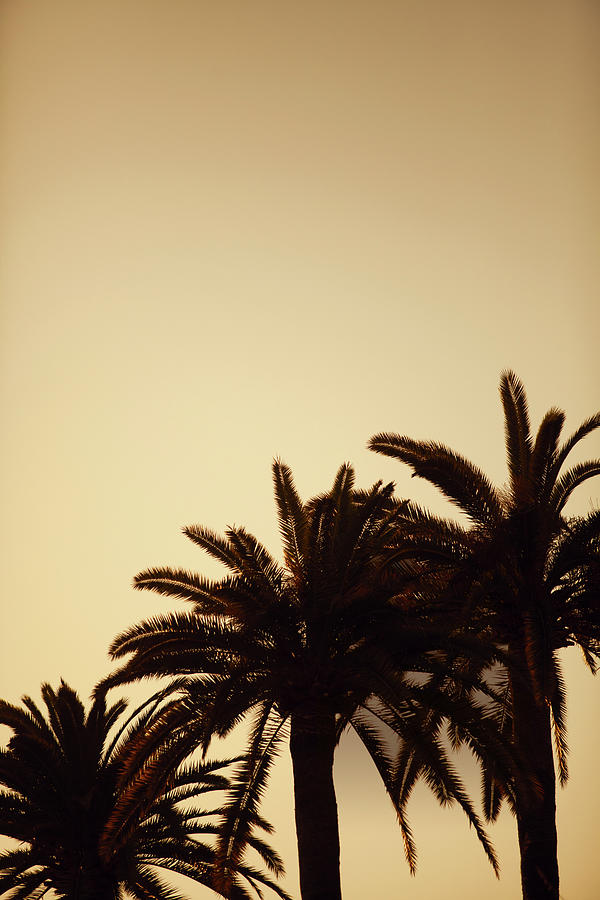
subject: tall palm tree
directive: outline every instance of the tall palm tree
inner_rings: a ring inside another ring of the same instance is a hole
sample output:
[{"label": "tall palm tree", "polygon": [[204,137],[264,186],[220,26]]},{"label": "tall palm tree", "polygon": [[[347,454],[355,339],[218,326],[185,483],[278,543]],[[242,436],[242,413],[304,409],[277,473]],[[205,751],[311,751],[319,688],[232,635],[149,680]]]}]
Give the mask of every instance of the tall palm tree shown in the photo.
[{"label": "tall palm tree", "polygon": [[[159,877],[158,869],[178,873],[212,889],[215,850],[203,840],[196,839],[217,833],[216,810],[208,811],[197,805],[203,794],[229,787],[229,778],[221,771],[233,761],[178,764],[182,751],[175,741],[164,741],[147,753],[147,734],[151,735],[160,705],[160,694],[128,717],[122,700],[108,707],[100,693],[87,714],[77,694],[64,681],[56,691],[46,683],[41,687],[46,713],[27,695],[19,707],[0,700],[0,723],[9,726],[13,733],[6,748],[0,751],[0,782],[6,789],[0,792],[0,833],[22,843],[18,848],[5,851],[0,857],[0,892],[11,890],[11,900],[37,900],[51,890],[53,896],[79,900],[119,900],[126,895],[142,900],[183,900],[183,896]],[[241,863],[238,867],[232,895],[242,900],[252,895],[242,884],[275,886],[261,872]],[[278,858],[259,840],[256,846],[273,868],[281,868]],[[281,897],[288,896],[276,887]]]},{"label": "tall palm tree", "polygon": [[[501,712],[504,729],[510,732],[515,746],[531,768],[529,787],[515,783],[515,806],[520,850],[523,897],[527,900],[558,900],[559,885],[555,815],[555,774],[552,740],[554,730],[559,780],[566,782],[565,690],[557,651],[569,645],[579,645],[590,669],[595,672],[600,649],[600,509],[579,517],[567,517],[564,508],[576,487],[600,472],[600,459],[579,463],[564,471],[566,459],[582,439],[600,426],[600,413],[588,418],[561,446],[560,438],[566,414],[554,407],[546,413],[534,438],[531,432],[524,387],[515,374],[508,370],[501,375],[500,393],[504,411],[509,483],[501,490],[493,486],[480,469],[447,447],[434,441],[417,441],[395,434],[379,434],[370,441],[371,450],[405,461],[416,475],[432,483],[470,519],[469,529],[440,518],[418,519],[411,538],[408,526],[403,533],[413,555],[418,549],[428,558],[455,571],[453,590],[469,602],[468,621],[489,634],[508,651],[504,679],[509,704]],[[503,793],[489,767],[483,778],[488,818],[496,816]]]},{"label": "tall palm tree", "polygon": [[213,582],[186,571],[152,567],[135,578],[135,587],[190,601],[190,610],[155,617],[136,625],[115,639],[110,650],[114,658],[132,656],[106,683],[106,687],[150,676],[181,676],[182,697],[164,718],[166,730],[183,729],[191,742],[206,749],[212,736],[224,736],[244,717],[252,715],[247,755],[238,772],[219,843],[225,893],[228,885],[228,865],[235,864],[243,848],[274,758],[288,736],[292,762],[301,893],[304,900],[334,900],[341,897],[338,822],[333,776],[334,752],[344,728],[354,729],[372,757],[396,809],[409,863],[414,870],[415,848],[405,811],[410,787],[399,801],[398,760],[411,757],[410,786],[422,775],[442,803],[459,802],[496,868],[494,853],[443,747],[442,733],[447,716],[458,718],[469,732],[475,753],[484,753],[486,727],[476,703],[466,694],[452,696],[440,650],[447,638],[440,628],[434,636],[417,610],[399,600],[397,591],[406,578],[382,567],[382,552],[395,532],[397,519],[405,504],[393,499],[393,485],[376,484],[366,492],[354,490],[354,472],[346,463],[339,469],[330,492],[305,503],[300,500],[289,468],[275,460],[273,476],[285,565],[281,566],[257,540],[243,528],[229,528],[224,538],[198,525],[183,529],[188,538],[226,566],[230,574]]}]

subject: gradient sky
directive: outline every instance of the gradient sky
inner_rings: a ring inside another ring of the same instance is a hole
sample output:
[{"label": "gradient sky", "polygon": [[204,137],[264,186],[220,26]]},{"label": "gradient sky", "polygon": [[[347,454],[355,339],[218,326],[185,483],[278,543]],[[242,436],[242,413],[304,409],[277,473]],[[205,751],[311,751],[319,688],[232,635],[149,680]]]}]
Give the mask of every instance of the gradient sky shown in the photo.
[{"label": "gradient sky", "polygon": [[[368,437],[384,429],[444,441],[474,460],[499,484],[505,478],[502,418],[497,388],[501,369],[512,367],[526,384],[534,425],[552,404],[566,409],[570,430],[600,406],[598,266],[600,117],[600,9],[588,0],[530,2],[206,2],[187,0],[35,0],[0,5],[2,261],[1,406],[3,420],[1,541],[4,590],[0,695],[13,702],[62,676],[85,696],[110,667],[106,650],[114,634],[172,602],[130,589],[133,574],[149,565],[170,564],[215,574],[219,571],[179,531],[195,521],[220,530],[241,523],[279,552],[269,465],[276,454],[291,465],[304,497],[326,489],[343,459],[353,461],[362,487],[378,479],[395,480],[398,492],[447,512],[444,502],[400,465],[366,451]],[[507,813],[491,831],[503,865],[498,883],[460,812],[441,810],[422,788],[412,802],[411,817],[420,854],[418,875],[410,879],[390,805],[360,747],[343,741],[336,762],[345,900],[380,897],[511,900],[519,894],[516,831]],[[572,779],[559,798],[561,889],[566,900],[597,898],[599,688],[574,651],[566,656]],[[296,895],[297,879],[288,760],[281,760],[266,806]],[[597,506],[600,486],[588,481],[575,497],[571,513]],[[584,458],[600,455],[598,434],[583,446]]]}]

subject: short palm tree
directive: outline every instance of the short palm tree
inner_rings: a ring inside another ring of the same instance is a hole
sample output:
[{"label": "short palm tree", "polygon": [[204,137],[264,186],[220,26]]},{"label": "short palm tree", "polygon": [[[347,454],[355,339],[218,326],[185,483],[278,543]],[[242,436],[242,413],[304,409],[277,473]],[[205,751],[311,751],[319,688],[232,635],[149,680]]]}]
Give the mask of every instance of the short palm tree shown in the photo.
[{"label": "short palm tree", "polygon": [[[579,517],[565,516],[565,506],[576,487],[600,472],[600,460],[579,463],[565,471],[566,458],[582,439],[600,426],[600,413],[588,418],[561,446],[560,438],[566,415],[555,407],[546,413],[534,438],[531,432],[524,386],[513,372],[502,373],[500,391],[504,411],[509,480],[505,489],[495,489],[480,469],[444,445],[431,441],[417,441],[395,434],[379,434],[370,441],[371,449],[409,464],[415,475],[430,481],[471,520],[469,528],[435,517],[416,517],[412,526],[405,525],[402,541],[442,567],[455,572],[453,591],[469,603],[467,619],[508,651],[504,677],[508,702],[499,716],[520,755],[531,767],[529,786],[514,782],[523,892],[525,900],[558,900],[559,892],[555,814],[555,772],[551,737],[554,732],[560,782],[566,782],[565,692],[557,651],[569,645],[579,645],[592,672],[600,653],[600,509]],[[488,818],[496,817],[503,792],[489,767],[483,779]]]},{"label": "short palm tree", "polygon": [[[343,730],[352,727],[366,746],[395,805],[410,866],[414,869],[415,849],[405,809],[412,785],[423,776],[441,803],[459,802],[495,867],[494,853],[443,746],[443,728],[447,717],[458,717],[470,734],[473,750],[484,753],[485,726],[476,703],[465,692],[451,694],[442,649],[448,635],[439,626],[435,635],[411,604],[403,604],[397,592],[407,573],[384,569],[381,554],[396,531],[397,518],[405,505],[393,498],[393,485],[376,484],[368,491],[354,490],[354,472],[348,464],[339,469],[331,491],[304,504],[299,499],[290,470],[277,460],[272,468],[285,563],[284,567],[244,528],[230,528],[224,538],[198,525],[183,529],[186,536],[226,566],[230,574],[215,582],[181,570],[155,567],[136,576],[135,587],[190,601],[190,610],[156,617],[134,626],[115,639],[110,650],[114,658],[132,656],[106,683],[106,687],[150,676],[179,676],[182,695],[165,719],[166,730],[184,729],[191,743],[206,748],[213,735],[224,736],[245,716],[252,715],[247,756],[239,771],[220,838],[224,893],[228,883],[228,865],[237,863],[274,759],[290,732],[301,892],[304,900],[334,900],[341,897],[338,822],[333,777],[333,755]],[[396,772],[410,759],[408,782],[401,791]]]},{"label": "short palm tree", "polygon": [[[78,696],[64,681],[55,692],[47,683],[41,687],[46,713],[27,695],[19,707],[0,700],[0,723],[13,730],[7,747],[0,752],[0,824],[0,833],[21,843],[17,848],[5,851],[0,857],[0,894],[10,890],[11,900],[37,900],[51,890],[52,896],[80,900],[119,900],[126,895],[141,900],[183,900],[183,896],[159,877],[159,869],[178,873],[211,888],[215,849],[198,838],[216,833],[215,813],[196,805],[201,795],[229,787],[229,778],[221,771],[233,761],[180,764],[181,747],[165,741],[148,753],[145,748],[160,706],[160,695],[128,717],[124,700],[107,707],[100,693],[87,714]],[[242,886],[271,884],[260,872],[242,863],[237,869],[232,896],[247,899],[251,893]],[[267,860],[277,868],[279,859],[266,849]]]}]

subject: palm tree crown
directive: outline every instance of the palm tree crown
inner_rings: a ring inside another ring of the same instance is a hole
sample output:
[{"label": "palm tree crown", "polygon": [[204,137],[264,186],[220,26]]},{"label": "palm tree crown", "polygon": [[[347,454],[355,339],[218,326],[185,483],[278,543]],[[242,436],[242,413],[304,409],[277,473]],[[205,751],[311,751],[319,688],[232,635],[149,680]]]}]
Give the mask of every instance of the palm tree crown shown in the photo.
[{"label": "palm tree crown", "polygon": [[181,676],[182,699],[172,706],[169,728],[183,727],[191,741],[206,748],[212,735],[225,736],[247,713],[252,716],[247,757],[238,772],[220,839],[224,891],[227,885],[227,865],[237,862],[272,764],[289,731],[292,756],[301,889],[304,900],[340,898],[338,823],[332,771],[334,751],[342,732],[349,727],[357,733],[373,759],[396,809],[410,866],[414,868],[416,851],[404,808],[416,779],[424,775],[441,803],[457,801],[467,814],[495,867],[494,853],[445,751],[441,734],[446,716],[458,717],[470,730],[473,749],[484,752],[480,711],[465,692],[453,697],[447,686],[440,628],[435,639],[411,604],[401,604],[398,592],[405,583],[405,569],[392,570],[383,565],[384,551],[395,535],[399,518],[406,505],[393,498],[393,485],[376,484],[368,491],[354,490],[354,472],[348,464],[340,467],[330,491],[304,504],[298,496],[290,470],[277,460],[272,469],[285,562],[283,566],[244,528],[230,528],[224,538],[198,525],[183,529],[187,537],[225,565],[231,574],[213,582],[183,570],[152,568],[136,576],[135,586],[190,601],[191,610],[156,617],[134,626],[114,640],[111,650],[114,657],[132,656],[106,683],[112,685],[150,676]]},{"label": "palm tree crown", "polygon": [[[600,459],[579,463],[564,471],[567,458],[581,440],[600,426],[600,412],[589,418],[561,445],[560,438],[566,415],[554,407],[546,413],[534,438],[531,431],[524,387],[513,372],[502,373],[500,391],[504,411],[509,483],[501,490],[494,487],[479,468],[444,445],[431,441],[418,441],[395,434],[379,434],[370,441],[371,449],[409,464],[415,475],[430,481],[471,519],[469,528],[436,517],[418,527],[405,526],[404,538],[413,554],[418,551],[454,573],[453,593],[462,595],[469,624],[487,633],[509,652],[505,676],[510,715],[504,708],[500,716],[522,756],[530,761],[538,789],[526,792],[515,786],[524,898],[558,898],[558,869],[556,860],[555,783],[551,733],[553,727],[560,781],[566,781],[565,691],[557,651],[567,646],[578,644],[590,669],[595,671],[600,652],[600,509],[581,517],[567,517],[564,508],[576,487],[600,472]],[[494,819],[504,792],[487,769],[484,786],[488,816]]]},{"label": "palm tree crown", "polygon": [[[10,890],[13,900],[36,900],[52,889],[54,896],[78,900],[119,900],[126,895],[142,900],[184,900],[183,895],[170,887],[158,874],[160,870],[173,871],[211,888],[215,850],[199,837],[215,835],[218,825],[214,815],[196,804],[203,794],[227,788],[230,780],[220,771],[236,760],[177,765],[182,755],[180,746],[164,741],[148,754],[146,736],[152,734],[160,704],[160,693],[128,717],[124,700],[107,707],[102,693],[96,698],[87,714],[77,694],[63,681],[57,691],[47,684],[41,686],[46,715],[29,696],[24,697],[22,707],[0,701],[0,722],[13,730],[7,748],[0,752],[0,782],[6,789],[0,793],[0,832],[22,844],[1,855],[0,891]],[[260,873],[242,863],[235,874],[251,885],[271,882]],[[241,900],[251,894],[239,884],[231,894]]]}]

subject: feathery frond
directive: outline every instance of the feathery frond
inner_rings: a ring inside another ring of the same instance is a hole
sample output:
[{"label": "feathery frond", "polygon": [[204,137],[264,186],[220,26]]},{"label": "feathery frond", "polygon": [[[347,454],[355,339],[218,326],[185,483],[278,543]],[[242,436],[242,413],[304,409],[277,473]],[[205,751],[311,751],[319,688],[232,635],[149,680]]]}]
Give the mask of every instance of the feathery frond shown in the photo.
[{"label": "feathery frond", "polygon": [[531,437],[527,402],[524,388],[522,383],[512,371],[506,370],[501,375],[500,392],[505,418],[505,438],[508,466],[513,488],[520,478],[525,477],[528,471],[532,449]]},{"label": "feathery frond", "polygon": [[494,526],[502,514],[501,502],[496,490],[483,472],[459,454],[439,443],[432,441],[415,441],[404,436],[392,434],[378,434],[369,441],[369,448],[390,457],[397,458],[406,463],[413,469],[414,475],[425,479],[438,487],[445,497],[458,506],[474,521],[481,521],[490,527]]}]

